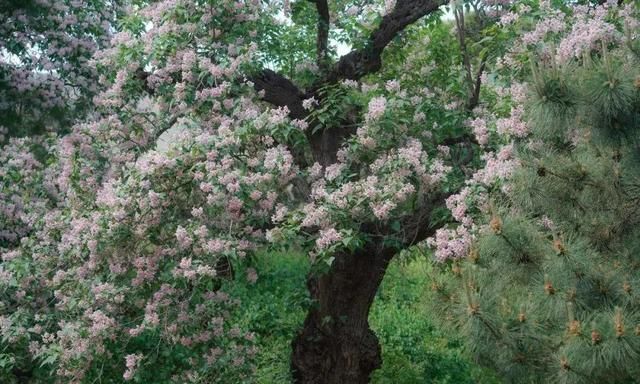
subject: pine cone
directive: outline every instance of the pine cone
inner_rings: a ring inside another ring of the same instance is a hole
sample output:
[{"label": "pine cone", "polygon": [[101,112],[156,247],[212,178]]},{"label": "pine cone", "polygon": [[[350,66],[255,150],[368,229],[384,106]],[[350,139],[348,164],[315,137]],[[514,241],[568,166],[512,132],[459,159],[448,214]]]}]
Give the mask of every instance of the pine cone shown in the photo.
[{"label": "pine cone", "polygon": [[579,321],[575,320],[574,320],[569,323],[568,330],[569,334],[575,336],[579,336],[581,333],[581,325]]},{"label": "pine cone", "polygon": [[555,239],[553,242],[553,246],[556,251],[557,254],[560,255],[564,254],[566,251],[566,249],[564,245],[560,239]]},{"label": "pine cone", "polygon": [[495,234],[501,234],[502,226],[502,221],[498,216],[494,216],[491,220],[489,224],[491,229],[492,229]]},{"label": "pine cone", "polygon": [[624,334],[624,324],[621,310],[618,307],[614,318],[614,324],[616,335],[616,337],[621,338]]},{"label": "pine cone", "polygon": [[469,254],[468,256],[471,261],[472,262],[476,264],[479,258],[479,252],[476,247],[472,247],[470,250]]},{"label": "pine cone", "polygon": [[555,294],[555,290],[551,282],[547,281],[544,286],[545,293],[549,294],[547,295],[551,295]]}]

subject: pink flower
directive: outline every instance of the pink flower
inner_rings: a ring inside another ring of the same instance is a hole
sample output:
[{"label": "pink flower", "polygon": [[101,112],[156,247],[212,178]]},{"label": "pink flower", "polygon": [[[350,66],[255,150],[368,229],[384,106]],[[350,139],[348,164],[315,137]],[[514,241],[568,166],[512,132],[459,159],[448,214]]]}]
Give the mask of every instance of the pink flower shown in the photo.
[{"label": "pink flower", "polygon": [[316,240],[316,247],[318,250],[322,250],[339,241],[342,240],[342,236],[337,230],[333,228],[328,229],[319,231],[319,236]]},{"label": "pink flower", "polygon": [[524,34],[522,41],[527,45],[532,44],[536,44],[542,42],[548,33],[557,33],[563,31],[565,27],[564,14],[561,12],[557,12],[551,15],[548,15],[537,24],[535,29],[532,31]]},{"label": "pink flower", "polygon": [[467,125],[471,127],[476,138],[476,139],[480,145],[487,145],[489,138],[489,132],[487,128],[486,121],[481,118],[475,118],[475,119],[467,121]]},{"label": "pink flower", "polygon": [[289,108],[286,106],[282,107],[280,107],[276,109],[272,109],[269,117],[269,121],[272,125],[276,125],[280,124],[284,122],[288,116],[290,112]]},{"label": "pink flower", "polygon": [[248,268],[246,272],[248,282],[252,284],[255,284],[258,278],[258,276],[256,270],[253,268]]},{"label": "pink flower", "polygon": [[151,189],[148,193],[149,203],[150,207],[155,208],[159,207],[161,205],[161,201],[162,197],[161,194],[157,193],[152,190]]},{"label": "pink flower", "polygon": [[185,249],[191,246],[193,240],[192,239],[188,234],[186,230],[181,226],[177,226],[179,227],[176,230],[176,238],[180,247],[180,248]]},{"label": "pink flower", "polygon": [[281,204],[279,204],[276,208],[275,213],[272,215],[271,220],[275,223],[279,223],[283,221],[285,217],[288,212],[288,208],[285,206]]},{"label": "pink flower", "polygon": [[318,101],[314,98],[316,97],[313,97],[303,100],[302,105],[305,110],[311,110],[313,107],[318,105]]},{"label": "pink flower", "polygon": [[368,105],[368,112],[366,116],[366,121],[374,121],[378,119],[385,113],[386,105],[387,101],[385,97],[381,96],[379,97],[375,97],[371,99]]},{"label": "pink flower", "polygon": [[389,214],[395,207],[395,203],[388,201],[384,201],[379,203],[369,203],[374,215],[380,220],[384,220],[388,218]]},{"label": "pink flower", "polygon": [[106,332],[116,327],[116,322],[101,311],[97,309],[97,311],[87,314],[87,317],[92,321],[92,325],[90,330],[92,337],[98,337],[102,335]]},{"label": "pink flower", "polygon": [[322,175],[323,167],[317,162],[316,161],[309,169],[309,177],[313,180],[320,178]]},{"label": "pink flower", "polygon": [[417,123],[425,121],[426,117],[426,114],[423,112],[416,112],[413,119],[415,123],[416,122]]},{"label": "pink flower", "polygon": [[621,38],[620,34],[616,29],[614,25],[608,23],[599,17],[592,19],[580,20],[574,24],[572,30],[560,43],[558,47],[558,60],[562,63],[574,58],[579,58],[583,52],[588,52],[594,49],[600,48],[602,42],[607,43],[614,42]]},{"label": "pink flower", "polygon": [[325,171],[325,179],[329,181],[335,180],[335,179],[341,175],[342,171],[345,167],[345,164],[341,163],[336,163],[327,167]]},{"label": "pink flower", "polygon": [[453,218],[459,222],[462,222],[466,216],[468,207],[467,206],[466,200],[470,193],[469,188],[463,188],[460,193],[453,195],[446,199],[446,204],[447,208],[451,211]]},{"label": "pink flower", "polygon": [[461,225],[456,229],[448,229],[442,228],[437,230],[434,237],[427,239],[427,244],[431,247],[435,247],[435,257],[438,262],[443,262],[451,259],[453,260],[465,257],[467,254],[472,240],[471,235],[466,227]]},{"label": "pink flower", "polygon": [[135,354],[130,354],[125,357],[126,370],[122,377],[127,381],[131,380],[135,374],[138,368],[140,362],[143,358],[143,355],[139,354],[133,355]]},{"label": "pink flower", "polygon": [[485,162],[485,167],[477,172],[473,176],[473,181],[485,185],[490,185],[497,180],[504,180],[510,176],[518,164],[517,160],[513,159],[513,145],[511,144],[504,147],[496,154],[492,152],[485,154],[482,157]]},{"label": "pink flower", "polygon": [[518,19],[519,15],[513,12],[507,12],[500,17],[499,24],[503,25],[504,26],[515,23]]},{"label": "pink flower", "polygon": [[346,11],[347,16],[352,16],[350,17],[357,16],[359,13],[360,15],[360,7],[359,7],[355,5],[349,7]]},{"label": "pink flower", "polygon": [[522,138],[528,135],[529,129],[527,125],[524,120],[524,109],[522,105],[518,105],[517,107],[512,108],[511,112],[511,116],[508,118],[501,118],[496,121],[496,128],[498,133],[502,135],[513,136],[518,138]]},{"label": "pink flower", "polygon": [[396,5],[396,0],[385,0],[384,7],[383,15],[386,15],[392,12]]},{"label": "pink flower", "polygon": [[302,131],[304,131],[308,128],[309,124],[307,121],[299,119],[295,119],[291,121],[291,124]]},{"label": "pink flower", "polygon": [[385,89],[390,92],[397,92],[400,90],[401,86],[400,87],[400,82],[396,80],[390,80],[385,83]]}]

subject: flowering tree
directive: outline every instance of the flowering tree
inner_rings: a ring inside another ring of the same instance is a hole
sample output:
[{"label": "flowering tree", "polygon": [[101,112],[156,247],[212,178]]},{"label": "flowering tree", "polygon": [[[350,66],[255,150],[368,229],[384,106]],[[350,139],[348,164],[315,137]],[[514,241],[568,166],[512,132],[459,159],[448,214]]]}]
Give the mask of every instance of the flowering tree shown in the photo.
[{"label": "flowering tree", "polygon": [[[12,139],[4,148],[0,184],[3,200],[12,202],[2,213],[2,304],[0,323],[3,375],[14,381],[49,377],[51,369],[60,380],[79,382],[118,380],[230,382],[246,380],[250,376],[253,334],[230,322],[229,310],[238,303],[223,291],[215,266],[227,257],[239,265],[260,248],[286,245],[305,250],[315,265],[307,284],[314,303],[298,336],[293,340],[292,371],[296,383],[365,383],[381,362],[379,343],[366,318],[388,264],[398,253],[432,236],[440,260],[465,256],[475,229],[463,206],[470,187],[461,190],[467,179],[488,185],[509,174],[515,162],[513,146],[489,147],[496,133],[482,117],[487,107],[470,112],[484,96],[480,87],[485,68],[510,36],[480,17],[508,24],[515,10],[507,1],[476,5],[476,17],[465,17],[456,3],[456,29],[438,19],[441,1],[405,0],[366,3],[320,0],[291,2],[167,0],[134,6],[119,20],[122,30],[113,36],[112,45],[93,56],[102,91],[94,99],[99,113],[62,136]],[[521,110],[515,107],[496,123],[498,132],[521,138],[528,130],[521,122]],[[168,130],[182,132],[166,152],[155,150],[157,142]],[[463,225],[444,228],[446,205]],[[332,41],[341,41],[354,49],[338,58]],[[481,52],[474,40],[493,43],[494,52]],[[487,167],[475,173],[479,149]],[[246,277],[254,282],[256,272],[247,268]],[[509,92],[516,98],[519,88],[514,85]]]},{"label": "flowering tree", "polygon": [[68,130],[75,118],[82,117],[90,105],[91,99],[97,92],[96,73],[90,62],[95,51],[108,44],[120,6],[120,1],[68,0],[63,1],[40,0],[36,1],[6,1],[0,4],[0,77],[0,143],[8,136],[20,136],[48,131]]}]

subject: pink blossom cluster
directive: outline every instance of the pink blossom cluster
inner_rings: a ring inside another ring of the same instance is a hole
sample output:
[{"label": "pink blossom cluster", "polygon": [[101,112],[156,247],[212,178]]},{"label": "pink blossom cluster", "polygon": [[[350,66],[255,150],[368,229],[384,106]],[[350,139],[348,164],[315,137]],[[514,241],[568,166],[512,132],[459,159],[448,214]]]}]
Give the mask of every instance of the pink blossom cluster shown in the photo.
[{"label": "pink blossom cluster", "polygon": [[515,23],[519,18],[519,14],[518,14],[514,12],[506,12],[500,16],[499,24],[503,26],[507,26],[507,25]]},{"label": "pink blossom cluster", "polygon": [[594,17],[588,17],[591,15],[584,15],[587,17],[577,19],[572,27],[572,30],[563,38],[558,47],[557,54],[557,58],[560,63],[566,62],[574,58],[580,58],[584,52],[600,49],[603,44],[609,44],[617,41],[623,37],[621,33],[617,31],[616,27],[604,20],[606,13],[597,11]]},{"label": "pink blossom cluster", "polygon": [[451,212],[454,219],[459,222],[463,222],[467,216],[468,206],[466,201],[469,197],[470,193],[470,189],[468,187],[464,187],[459,193],[449,196],[446,200],[446,206]]},{"label": "pink blossom cluster", "polygon": [[384,6],[382,14],[383,16],[388,14],[392,12],[394,9],[396,5],[396,0],[385,0],[384,2]]},{"label": "pink blossom cluster", "polygon": [[[15,243],[30,232],[36,223],[61,196],[60,189],[56,181],[56,169],[47,169],[43,161],[49,161],[55,158],[55,136],[10,139],[0,150],[0,202],[0,222],[4,224],[0,228],[0,242],[5,241]],[[32,147],[40,147],[47,154],[46,158],[38,160],[32,151]]]},{"label": "pink blossom cluster", "polygon": [[486,166],[474,174],[472,181],[488,186],[499,180],[505,180],[510,176],[518,165],[518,161],[514,156],[513,149],[513,144],[502,147],[497,153],[489,152],[482,156]]},{"label": "pink blossom cluster", "polygon": [[[91,98],[98,90],[95,82],[96,70],[91,64],[91,57],[99,49],[107,45],[115,25],[116,12],[121,10],[120,3],[70,0],[39,0],[27,7],[9,5],[0,9],[0,52],[0,71],[3,75],[2,81],[7,85],[0,93],[0,115],[17,112],[20,119],[3,121],[0,117],[0,123],[12,124],[15,130],[23,130],[30,126],[43,126],[49,130],[58,130],[86,111]],[[58,108],[58,114],[50,113],[53,108]]]},{"label": "pink blossom cluster", "polygon": [[318,105],[318,100],[314,98],[316,97],[313,97],[303,100],[302,104],[304,109],[309,110],[311,110],[313,107]]},{"label": "pink blossom cluster", "polygon": [[437,230],[434,237],[427,239],[427,244],[436,249],[434,254],[436,261],[443,262],[450,260],[460,259],[466,257],[470,248],[472,240],[472,236],[467,228],[467,227],[460,225],[455,229],[450,229],[442,228]]},{"label": "pink blossom cluster", "polygon": [[524,104],[527,100],[528,91],[528,87],[526,83],[518,82],[513,82],[509,88],[509,93],[513,101],[519,104]]},{"label": "pink blossom cluster", "polygon": [[127,381],[131,380],[134,376],[137,369],[144,356],[140,354],[130,354],[125,357],[125,362],[126,370],[124,374],[123,373],[123,378]]},{"label": "pink blossom cluster", "polygon": [[560,10],[548,10],[549,13],[537,23],[535,29],[526,33],[522,36],[522,40],[525,45],[529,45],[542,43],[549,32],[550,33],[559,33],[564,31],[566,27],[566,16]]},{"label": "pink blossom cluster", "polygon": [[[249,369],[254,352],[252,335],[228,323],[229,312],[238,302],[223,291],[211,289],[210,280],[218,278],[215,268],[220,257],[246,257],[266,238],[262,226],[275,215],[286,216],[287,189],[298,171],[287,148],[278,146],[264,127],[268,124],[289,124],[286,110],[265,111],[249,83],[240,85],[241,95],[230,101],[224,83],[236,80],[242,64],[249,62],[256,48],[247,38],[211,28],[215,24],[237,25],[242,22],[251,30],[259,4],[222,1],[219,8],[197,7],[194,1],[180,2],[181,11],[191,15],[182,19],[171,17],[179,2],[161,1],[139,9],[140,16],[150,18],[149,28],[143,34],[118,34],[113,48],[96,55],[96,68],[105,74],[101,81],[107,88],[96,100],[105,100],[96,119],[71,127],[72,132],[61,139],[44,137],[9,141],[0,152],[0,221],[10,224],[3,228],[0,253],[4,257],[0,283],[4,297],[25,304],[26,313],[1,313],[0,332],[13,354],[24,350],[20,345],[30,345],[26,355],[15,356],[29,361],[50,355],[57,357],[51,365],[59,382],[80,382],[103,364],[126,380],[148,374],[139,357],[148,353],[135,339],[151,341],[159,350],[170,351],[177,345],[188,347],[185,367],[170,380],[183,381],[206,366],[233,361],[237,370]],[[211,38],[210,33],[217,39],[211,49],[229,58],[215,64],[188,45],[163,51],[154,41],[187,33],[196,40]],[[166,150],[153,150],[159,133],[175,124],[189,129]],[[115,59],[124,50],[132,54],[125,65]],[[151,72],[145,82],[134,73],[141,68]],[[196,90],[197,78],[213,86]],[[38,157],[31,151],[34,144],[43,147]],[[75,19],[60,20],[68,29]],[[235,348],[221,348],[229,338]],[[255,282],[255,274],[249,269],[247,279]],[[191,100],[190,93],[199,91],[201,97]],[[45,1],[55,7],[68,3]],[[154,90],[153,96],[145,92],[144,85]],[[177,283],[183,279],[190,280],[188,285]]]},{"label": "pink blossom cluster", "polygon": [[[384,222],[397,215],[402,215],[407,208],[405,202],[423,199],[440,184],[444,181],[451,169],[442,159],[429,157],[418,139],[405,139],[402,145],[385,150],[380,147],[378,156],[369,163],[367,174],[354,179],[349,168],[349,159],[357,158],[359,151],[370,151],[359,146],[344,149],[338,157],[339,161],[326,167],[323,172],[319,165],[315,164],[309,172],[312,177],[311,197],[313,201],[304,205],[299,214],[299,225],[303,228],[318,228],[313,257],[326,251],[326,247],[337,240],[336,236],[348,223],[343,222],[345,212],[354,223],[374,220]],[[271,231],[270,236],[273,240],[281,234]]]},{"label": "pink blossom cluster", "polygon": [[487,145],[489,141],[489,131],[487,125],[486,119],[479,117],[475,117],[477,118],[467,120],[466,123],[472,130],[475,137],[479,144],[483,146]]},{"label": "pink blossom cluster", "polygon": [[487,210],[486,203],[486,192],[481,192],[487,187],[493,186],[498,183],[507,181],[517,166],[518,162],[514,157],[512,143],[501,148],[497,154],[489,152],[481,156],[485,162],[485,166],[477,171],[467,182],[467,186],[455,194],[450,195],[446,200],[446,206],[450,211],[454,220],[460,223],[454,228],[442,228],[436,231],[435,236],[427,239],[427,245],[433,248],[436,261],[441,262],[462,258],[467,256],[473,240],[473,235],[478,229],[470,212],[476,209],[485,214]]},{"label": "pink blossom cluster", "polygon": [[522,105],[518,105],[511,109],[511,115],[507,118],[501,118],[496,121],[496,129],[498,134],[517,138],[521,138],[526,137],[529,133],[529,128],[526,123],[524,119],[524,108]]},{"label": "pink blossom cluster", "polygon": [[357,5],[353,5],[348,8],[347,8],[346,12],[345,12],[347,16],[353,17],[359,15],[361,11],[360,7],[356,6]]},{"label": "pink blossom cluster", "polygon": [[334,228],[324,229],[319,231],[318,237],[316,241],[316,248],[320,251],[324,250],[333,244],[342,240],[341,234]]},{"label": "pink blossom cluster", "polygon": [[386,109],[387,101],[384,96],[378,96],[380,97],[375,97],[370,100],[368,106],[368,111],[366,117],[366,121],[373,121],[377,120],[384,115]]}]

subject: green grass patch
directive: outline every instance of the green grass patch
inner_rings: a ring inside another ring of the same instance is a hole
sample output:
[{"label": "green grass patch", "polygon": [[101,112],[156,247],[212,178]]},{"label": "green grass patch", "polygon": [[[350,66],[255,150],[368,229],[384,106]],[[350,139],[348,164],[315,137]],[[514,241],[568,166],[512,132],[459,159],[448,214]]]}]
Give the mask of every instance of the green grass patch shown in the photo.
[{"label": "green grass patch", "polygon": [[[370,323],[382,343],[383,365],[373,376],[372,384],[457,383],[492,383],[496,381],[463,356],[460,343],[447,337],[433,326],[426,311],[425,298],[425,289],[430,289],[426,269],[429,265],[423,261],[413,261],[406,264],[396,262],[392,263],[375,300],[370,316]],[[240,322],[243,328],[256,332],[258,348],[256,382],[262,384],[290,384],[289,361],[292,339],[303,323],[306,311],[310,303],[305,284],[309,263],[302,255],[269,253],[258,258],[255,264],[259,277],[255,285],[241,282],[229,285],[228,292],[243,302],[232,320]]]}]

